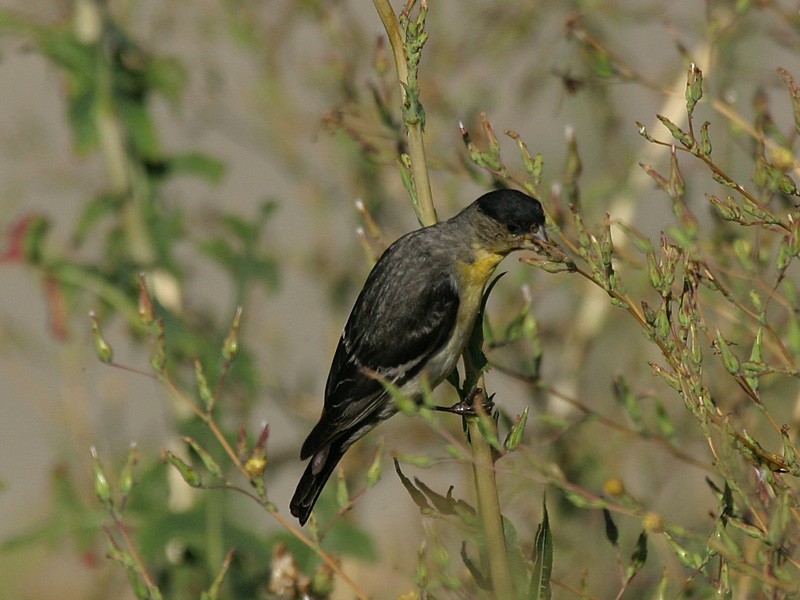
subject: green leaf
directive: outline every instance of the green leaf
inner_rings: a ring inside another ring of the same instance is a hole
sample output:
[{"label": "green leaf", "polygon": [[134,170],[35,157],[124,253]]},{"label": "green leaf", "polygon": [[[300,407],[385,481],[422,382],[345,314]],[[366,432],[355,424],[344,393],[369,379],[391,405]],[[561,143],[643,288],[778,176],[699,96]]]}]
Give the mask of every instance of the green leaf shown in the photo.
[{"label": "green leaf", "polygon": [[705,121],[701,127],[700,133],[701,141],[701,153],[706,156],[710,155],[712,151],[712,145],[710,140],[709,131],[710,121]]},{"label": "green leaf", "polygon": [[401,482],[411,497],[415,504],[419,507],[420,511],[427,512],[433,510],[429,504],[424,494],[418,489],[414,485],[402,472],[400,468],[399,463],[395,458],[394,460],[395,470]]},{"label": "green leaf", "polygon": [[[762,542],[768,542],[767,536],[765,534],[759,527],[743,521],[737,518],[727,518],[724,523],[731,527],[739,530],[743,532],[747,535]],[[728,543],[735,544],[732,540],[728,539]],[[770,521],[770,527],[773,525]]]},{"label": "green leaf", "polygon": [[92,335],[94,344],[95,352],[100,361],[107,364],[111,363],[113,360],[113,350],[101,333],[98,319],[93,311],[89,313],[90,319]]},{"label": "green leaf", "polygon": [[[798,466],[796,451],[790,432],[790,427],[784,424],[781,428],[781,433],[783,444],[783,453],[784,459],[789,466],[791,474],[796,477],[797,477],[800,472],[800,466]],[[0,485],[0,491],[2,488]]]},{"label": "green leaf", "polygon": [[666,531],[662,534],[679,560],[685,567],[693,570],[700,569],[706,561],[699,553],[691,552],[684,547],[667,532]]},{"label": "green leaf", "polygon": [[102,193],[85,204],[73,235],[73,243],[80,246],[88,236],[96,224],[104,217],[111,215],[117,211],[119,207],[118,198],[112,194]]},{"label": "green leaf", "polygon": [[197,176],[211,183],[215,184],[221,181],[225,174],[226,167],[225,163],[207,154],[200,152],[193,152],[173,156],[168,159],[168,167],[171,172],[177,174],[185,174]]},{"label": "green leaf", "polygon": [[684,131],[677,125],[665,116],[658,114],[657,117],[670,132],[675,139],[681,142],[681,144],[687,148],[693,148],[694,143],[690,134]]},{"label": "green leaf", "polygon": [[260,279],[271,291],[278,287],[278,264],[273,258],[259,255],[256,247],[261,234],[264,223],[272,211],[272,203],[267,203],[262,208],[254,223],[233,215],[226,215],[221,222],[235,239],[231,240],[227,237],[216,237],[205,243],[201,247],[202,252],[213,259],[229,272],[239,285],[243,286],[250,278]]},{"label": "green leaf", "polygon": [[784,491],[777,500],[777,505],[772,512],[769,523],[769,528],[767,534],[767,541],[770,547],[777,548],[782,546],[789,532],[789,527],[792,520],[793,503],[790,498],[789,494]]},{"label": "green leaf", "polygon": [[703,75],[701,70],[692,62],[689,69],[687,80],[685,95],[687,110],[688,113],[691,117],[696,104],[701,98],[703,93],[702,91]]},{"label": "green leaf", "polygon": [[138,276],[139,288],[139,292],[137,300],[137,311],[139,315],[140,321],[146,328],[150,329],[155,320],[155,307],[147,283],[144,272],[140,272]]},{"label": "green leaf", "polygon": [[96,448],[92,445],[91,449],[92,463],[92,468],[94,480],[94,486],[95,492],[99,500],[109,509],[113,509],[113,503],[111,487],[104,470],[100,462]]},{"label": "green leaf", "polygon": [[191,487],[197,488],[202,486],[202,482],[200,477],[194,469],[181,459],[168,450],[162,452],[162,459],[166,462],[170,463],[178,472],[184,481]]},{"label": "green leaf", "polygon": [[160,139],[158,135],[157,130],[147,107],[138,99],[133,101],[126,98],[118,98],[114,106],[120,120],[124,125],[126,131],[130,136],[134,147],[141,157],[149,159],[160,159],[163,155]]},{"label": "green leaf", "polygon": [[[732,538],[722,520],[716,522],[715,527],[715,536],[712,538],[715,549],[720,548],[736,560],[739,561],[744,561],[742,549],[737,542]],[[730,519],[729,522],[731,525],[736,526],[737,519]],[[758,539],[761,533],[752,535]],[[752,526],[747,527],[758,530]]]},{"label": "green leaf", "polygon": [[654,138],[648,133],[646,128],[644,124],[639,121],[635,121],[638,131],[638,133],[648,141],[651,142],[656,142],[655,138]]},{"label": "green leaf", "polygon": [[121,549],[108,531],[104,531],[108,547],[108,557],[115,562],[121,565],[127,572],[133,590],[136,597],[142,600],[162,600],[162,595],[159,589],[146,583],[146,577],[141,568],[140,563],[136,561],[130,553],[126,552]]},{"label": "green leaf", "polygon": [[619,402],[635,431],[640,432],[643,430],[643,426],[641,412],[638,400],[631,391],[629,385],[623,376],[619,375],[614,378],[612,386],[615,398]]},{"label": "green leaf", "polygon": [[724,486],[723,492],[720,500],[722,504],[722,510],[720,514],[721,520],[722,520],[734,514],[734,510],[733,491],[728,481],[726,479]]},{"label": "green leaf", "polygon": [[480,569],[471,558],[467,554],[466,542],[462,542],[461,550],[460,554],[464,565],[467,569],[478,587],[483,590],[491,590],[491,583],[488,577]]},{"label": "green leaf", "polygon": [[214,581],[207,591],[201,594],[201,600],[217,600],[218,598],[227,573],[233,559],[234,551],[233,549],[229,550],[218,571]]},{"label": "green leaf", "polygon": [[136,481],[134,470],[138,462],[138,449],[136,444],[132,443],[126,456],[126,461],[120,473],[118,480],[118,486],[123,505],[135,485]]},{"label": "green leaf", "polygon": [[564,489],[563,491],[565,498],[575,506],[579,508],[592,509],[603,508],[607,508],[607,502],[599,498],[588,498],[568,489]]},{"label": "green leaf", "polygon": [[712,178],[719,183],[726,186],[731,188],[738,189],[739,187],[737,183],[731,179],[726,175],[720,172],[714,171],[712,174]]},{"label": "green leaf", "polygon": [[374,456],[367,470],[366,475],[367,487],[372,487],[379,481],[382,475],[382,464],[384,453],[385,441],[382,437],[380,440]]},{"label": "green leaf", "polygon": [[716,335],[717,347],[721,355],[724,366],[732,375],[738,375],[740,371],[740,362],[733,352],[732,352],[728,343],[724,338],[719,330],[717,330],[717,337]]},{"label": "green leaf", "polygon": [[670,174],[668,190],[671,197],[675,199],[679,199],[684,197],[686,188],[685,181],[681,172],[678,160],[677,159],[677,153],[674,149],[671,153]]},{"label": "green leaf", "polygon": [[181,439],[191,447],[201,460],[207,471],[214,477],[222,477],[222,472],[220,466],[210,453],[203,448],[196,440],[188,436],[183,436]]},{"label": "green leaf", "polygon": [[163,374],[167,361],[167,353],[164,321],[161,317],[155,320],[156,335],[151,352],[151,358],[150,360],[151,366],[157,374]]},{"label": "green leaf", "polygon": [[520,152],[524,167],[527,173],[532,177],[533,181],[531,192],[537,189],[541,182],[543,163],[543,155],[537,154],[535,158],[531,156],[527,146],[519,134],[512,131],[507,131],[506,134],[516,141]]},{"label": "green leaf", "polygon": [[729,195],[724,201],[713,195],[706,195],[707,199],[712,203],[720,217],[725,220],[740,223],[744,223],[744,216],[733,198]]},{"label": "green leaf", "polygon": [[[39,265],[45,262],[46,241],[47,241],[50,228],[50,224],[47,219],[39,215],[30,215],[20,219],[15,226],[15,231],[19,231],[21,236],[22,256],[25,260],[33,265]],[[12,246],[17,242],[12,238]]]},{"label": "green leaf", "polygon": [[415,477],[414,482],[416,486],[427,498],[438,512],[444,515],[449,515],[456,514],[456,508],[458,501],[452,495],[453,486],[450,486],[445,497],[433,490],[422,481]]},{"label": "green leaf", "polygon": [[609,78],[618,74],[613,60],[606,50],[594,45],[587,44],[584,46],[590,63],[590,67],[593,71],[595,76],[602,78]]},{"label": "green leaf", "polygon": [[434,463],[433,459],[429,456],[425,455],[415,455],[404,453],[396,454],[396,460],[402,463],[424,468],[430,468]]},{"label": "green leaf", "polygon": [[516,420],[512,426],[510,431],[504,442],[504,446],[507,451],[510,452],[514,451],[520,444],[523,436],[529,412],[529,407],[525,406],[523,412]]},{"label": "green leaf", "polygon": [[207,411],[210,412],[214,409],[216,402],[215,398],[211,391],[201,362],[199,359],[195,359],[195,374],[198,387],[198,393]]},{"label": "green leaf", "polygon": [[656,414],[658,427],[661,434],[668,441],[673,442],[675,438],[675,427],[666,410],[664,403],[660,400],[656,400],[655,405]]},{"label": "green leaf", "polygon": [[222,354],[225,360],[229,362],[233,361],[238,356],[240,349],[239,338],[240,324],[241,326],[242,306],[237,307],[237,308],[231,325],[228,334],[223,342],[222,350]]},{"label": "green leaf", "polygon": [[150,59],[146,67],[145,74],[148,86],[162,93],[172,104],[176,106],[184,89],[188,79],[187,69],[178,60],[171,58],[165,58],[155,57]]},{"label": "green leaf", "polygon": [[534,543],[533,560],[533,572],[531,577],[528,596],[529,600],[549,600],[552,596],[550,580],[552,572],[553,558],[553,543],[546,503],[546,495],[543,499],[542,508],[543,512],[542,521],[537,530]]}]

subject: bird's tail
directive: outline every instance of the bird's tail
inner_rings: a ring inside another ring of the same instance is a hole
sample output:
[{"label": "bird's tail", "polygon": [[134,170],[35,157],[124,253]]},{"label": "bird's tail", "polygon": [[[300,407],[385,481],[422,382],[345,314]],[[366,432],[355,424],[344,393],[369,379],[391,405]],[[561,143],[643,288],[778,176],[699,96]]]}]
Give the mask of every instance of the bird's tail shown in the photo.
[{"label": "bird's tail", "polygon": [[[294,495],[290,503],[290,511],[299,521],[301,525],[305,524],[324,486],[347,448],[343,448],[335,443],[313,456],[299,482]],[[320,470],[318,465],[320,457],[324,462]],[[323,452],[327,456],[319,457]],[[315,466],[318,470],[315,474]]]}]

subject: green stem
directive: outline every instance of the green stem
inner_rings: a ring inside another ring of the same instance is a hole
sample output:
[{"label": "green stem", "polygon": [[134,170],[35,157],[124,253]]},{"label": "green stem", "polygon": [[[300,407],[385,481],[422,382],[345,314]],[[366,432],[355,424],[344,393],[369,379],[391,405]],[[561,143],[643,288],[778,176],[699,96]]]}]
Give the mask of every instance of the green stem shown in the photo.
[{"label": "green stem", "polygon": [[[501,599],[509,599],[515,596],[506,549],[491,447],[481,434],[478,425],[478,418],[469,418],[468,424],[473,450],[473,464],[480,517],[488,555],[490,575],[495,597]],[[423,226],[435,224],[438,220],[433,203],[425,152],[423,133],[423,120],[418,118],[413,120],[405,119],[412,176],[417,199],[418,218]],[[409,80],[409,69],[402,32],[397,17],[388,0],[372,0],[385,28],[392,50],[404,106],[407,100]]]},{"label": "green stem", "polygon": [[142,326],[137,308],[122,288],[116,286],[101,276],[87,268],[65,262],[50,266],[46,272],[62,284],[76,287],[94,294],[112,306],[119,313],[125,316],[129,325],[138,329]]},{"label": "green stem", "polygon": [[[479,427],[480,416],[467,418],[468,429],[473,450],[473,466],[479,514],[489,563],[489,571],[495,598],[502,599],[510,599],[516,597],[507,556],[492,448],[482,434]],[[496,428],[493,418],[486,418],[484,422]]]},{"label": "green stem", "polygon": [[222,494],[210,494],[207,496],[206,515],[207,562],[207,566],[210,573],[216,572],[225,557],[224,538],[224,513],[223,498]]},{"label": "green stem", "polygon": [[[113,195],[121,200],[122,230],[127,242],[131,258],[141,265],[150,265],[155,261],[155,255],[146,220],[147,197],[148,191],[141,179],[134,172],[134,166],[128,151],[125,125],[121,122],[117,113],[114,76],[115,65],[112,59],[109,40],[102,34],[102,27],[98,32],[99,38],[95,41],[96,49],[96,65],[97,73],[95,119],[101,152],[104,159],[108,178],[109,189]],[[103,23],[104,16],[99,4],[92,2],[80,4],[83,8],[82,14],[85,19]]]},{"label": "green stem", "polygon": [[[421,119],[405,120],[411,169],[417,200],[417,208],[419,221],[424,226],[435,224],[438,220],[433,202],[430,181],[427,166],[423,135],[423,123]],[[403,37],[398,19],[388,0],[373,0],[374,5],[380,17],[388,37],[392,50],[397,73],[397,78],[400,85],[404,107],[407,99],[409,76],[409,72]]]},{"label": "green stem", "polygon": [[413,126],[408,126],[409,149],[411,161],[412,174],[418,201],[420,222],[423,226],[434,225],[438,219],[432,199],[432,192],[428,175],[422,129],[418,123]]}]

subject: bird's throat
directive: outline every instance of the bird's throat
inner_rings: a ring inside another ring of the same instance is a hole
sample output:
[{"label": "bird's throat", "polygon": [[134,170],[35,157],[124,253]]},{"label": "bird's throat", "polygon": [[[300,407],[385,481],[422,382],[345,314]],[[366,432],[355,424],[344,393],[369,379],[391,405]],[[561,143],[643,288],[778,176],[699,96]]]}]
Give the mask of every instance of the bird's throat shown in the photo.
[{"label": "bird's throat", "polygon": [[458,261],[457,266],[462,282],[471,286],[478,286],[481,290],[498,265],[503,260],[504,255],[488,252],[482,249],[476,248],[471,261]]}]

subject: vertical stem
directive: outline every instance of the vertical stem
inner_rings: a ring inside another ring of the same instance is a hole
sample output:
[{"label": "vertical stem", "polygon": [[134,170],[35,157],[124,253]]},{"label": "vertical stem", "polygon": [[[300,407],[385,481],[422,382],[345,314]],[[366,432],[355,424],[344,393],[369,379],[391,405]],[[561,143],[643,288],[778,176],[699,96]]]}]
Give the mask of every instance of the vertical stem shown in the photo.
[{"label": "vertical stem", "polygon": [[205,535],[207,547],[207,555],[206,559],[208,571],[212,574],[218,569],[224,558],[226,552],[224,546],[224,512],[222,494],[209,494],[207,498],[206,511],[206,530]]},{"label": "vertical stem", "polygon": [[[480,517],[488,555],[490,575],[495,597],[499,599],[511,599],[515,596],[506,549],[491,447],[479,430],[478,417],[467,419],[473,450],[473,464]],[[424,145],[422,119],[405,120],[412,175],[418,203],[418,216],[422,225],[431,225],[437,222],[428,173]],[[372,0],[382,21],[391,45],[404,105],[407,101],[409,74],[408,64],[403,37],[397,17],[388,0]]]},{"label": "vertical stem", "polygon": [[[437,217],[433,202],[430,181],[427,166],[423,135],[423,121],[418,119],[413,121],[405,120],[411,169],[418,205],[418,218],[423,226],[431,225],[437,223]],[[374,5],[381,19],[389,40],[393,55],[404,106],[406,105],[409,73],[404,41],[397,17],[388,0],[373,0]]]},{"label": "vertical stem", "polygon": [[483,419],[486,424],[494,428],[494,433],[496,437],[496,426],[493,419],[484,413],[482,404],[486,397],[482,392],[477,394],[474,405],[481,415],[467,418],[467,424],[473,451],[473,466],[479,516],[484,536],[494,597],[498,599],[512,599],[517,597],[514,588],[506,548],[492,448],[482,434],[479,427],[479,419]]},{"label": "vertical stem", "polygon": [[420,122],[407,126],[408,130],[409,150],[411,161],[411,169],[418,201],[420,222],[423,226],[434,225],[438,219],[432,199],[432,192],[427,167],[422,128]]}]

